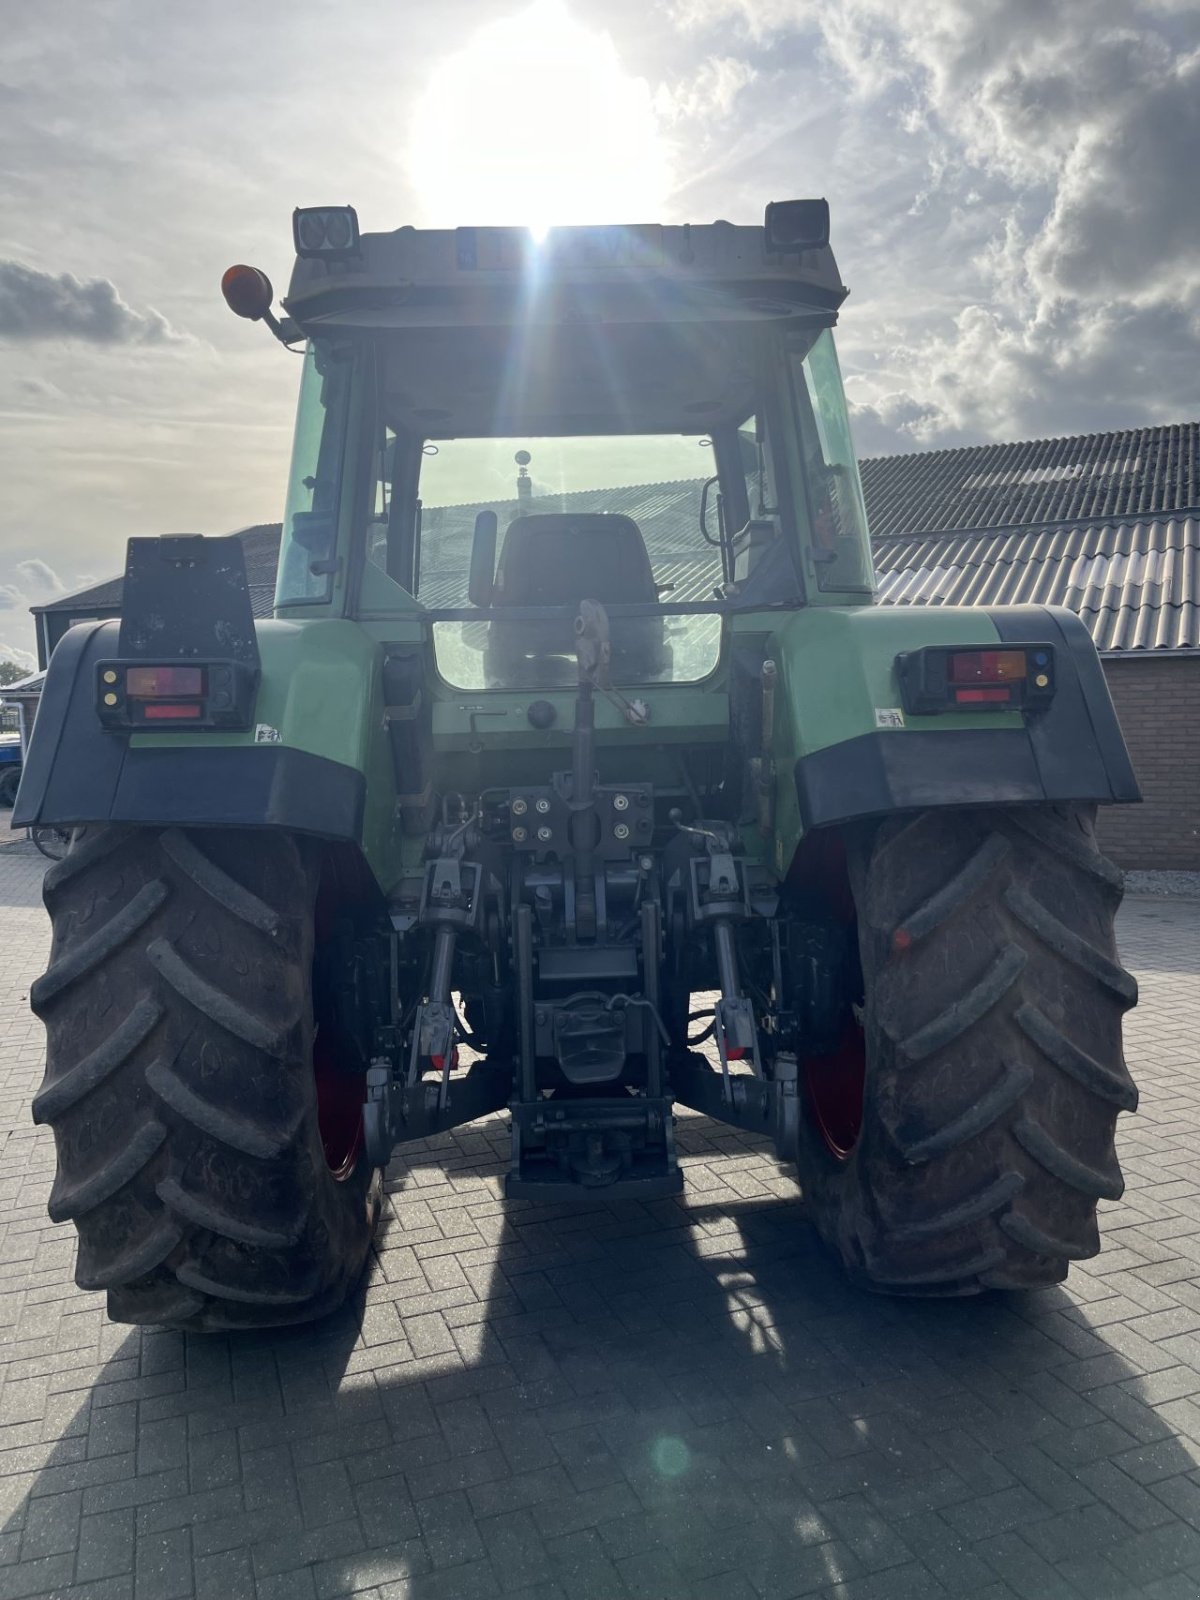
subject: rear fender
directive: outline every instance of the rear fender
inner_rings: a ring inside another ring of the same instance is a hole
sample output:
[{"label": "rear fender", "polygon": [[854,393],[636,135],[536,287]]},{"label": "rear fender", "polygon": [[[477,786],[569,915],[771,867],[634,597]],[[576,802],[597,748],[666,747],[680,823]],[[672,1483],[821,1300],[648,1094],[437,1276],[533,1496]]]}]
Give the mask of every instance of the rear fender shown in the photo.
[{"label": "rear fender", "polygon": [[[18,825],[104,823],[213,826],[269,826],[364,844],[376,855],[390,827],[393,792],[383,735],[378,646],[354,623],[331,619],[308,623],[262,622],[257,629],[262,668],[253,725],[245,731],[109,732],[100,725],[96,710],[96,663],[119,656],[117,622],[82,624],[69,630],[52,655],[12,820]],[[380,763],[385,781],[367,783]]]},{"label": "rear fender", "polygon": [[[783,871],[801,834],[817,827],[904,810],[973,805],[1138,801],[1141,797],[1095,648],[1079,617],[1061,608],[875,607],[809,609],[795,614],[770,640],[783,692],[775,697],[776,866]],[[914,715],[903,713],[895,656],[928,645],[994,645],[1047,642],[1055,647],[1058,688],[1045,711]]]}]

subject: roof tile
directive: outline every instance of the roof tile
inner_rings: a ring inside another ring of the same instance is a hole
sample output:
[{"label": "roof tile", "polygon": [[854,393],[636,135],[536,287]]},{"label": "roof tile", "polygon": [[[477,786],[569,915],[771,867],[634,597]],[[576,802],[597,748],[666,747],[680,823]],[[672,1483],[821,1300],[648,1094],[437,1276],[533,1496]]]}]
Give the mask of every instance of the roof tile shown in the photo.
[{"label": "roof tile", "polygon": [[1200,507],[1200,422],[1035,441],[978,446],[869,459],[862,462],[862,477],[873,537],[878,540],[924,532],[1007,527],[1052,522],[1068,523],[1094,519],[1117,520]]},{"label": "roof tile", "polygon": [[1065,606],[1082,615],[1100,651],[1200,649],[1200,517],[1192,515],[1120,521],[1074,529],[987,531],[971,535],[935,535],[878,541],[874,549],[880,603],[969,605],[1042,604]]}]

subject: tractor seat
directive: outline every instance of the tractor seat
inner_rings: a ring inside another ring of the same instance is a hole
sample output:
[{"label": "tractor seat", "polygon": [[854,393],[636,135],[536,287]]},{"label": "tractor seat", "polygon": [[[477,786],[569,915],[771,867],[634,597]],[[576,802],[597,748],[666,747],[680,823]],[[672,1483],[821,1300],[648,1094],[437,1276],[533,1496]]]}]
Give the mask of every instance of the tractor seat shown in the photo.
[{"label": "tractor seat", "polygon": [[[490,626],[485,669],[489,684],[539,685],[575,682],[574,608],[586,597],[607,605],[657,602],[658,592],[645,543],[637,524],[626,515],[598,513],[547,513],[520,515],[507,528],[498,562],[492,599],[492,606],[571,606],[571,614],[539,621],[493,621]],[[634,681],[661,673],[667,665],[661,617],[611,619],[612,671],[616,681]]]}]

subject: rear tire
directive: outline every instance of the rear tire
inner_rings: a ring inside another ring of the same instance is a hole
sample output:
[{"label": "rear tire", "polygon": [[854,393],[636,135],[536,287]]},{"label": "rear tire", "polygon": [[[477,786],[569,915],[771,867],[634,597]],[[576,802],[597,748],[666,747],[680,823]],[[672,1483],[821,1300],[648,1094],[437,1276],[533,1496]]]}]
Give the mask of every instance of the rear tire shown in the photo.
[{"label": "rear tire", "polygon": [[1121,873],[1098,852],[1092,808],[1049,807],[1023,810],[935,811],[884,821],[849,836],[848,865],[857,915],[865,999],[860,1049],[865,1057],[865,1091],[857,1137],[840,1143],[823,1134],[811,1098],[800,1128],[800,1177],[814,1223],[856,1280],[882,1292],[943,1295],[1036,1287],[1062,1281],[1070,1263],[1098,1253],[1097,1202],[1124,1192],[1113,1140],[1117,1114],[1135,1109],[1138,1097],[1122,1055],[1121,1017],[1136,1001],[1136,982],[1118,961],[1112,924],[1122,893]]},{"label": "rear tire", "polygon": [[314,1071],[313,946],[319,860],[314,847],[276,832],[103,828],[79,829],[67,857],[46,873],[44,895],[54,928],[50,965],[31,990],[31,1004],[47,1027],[47,1071],[33,1108],[34,1121],[53,1126],[59,1165],[48,1208],[53,1221],[73,1220],[78,1231],[76,1281],[83,1289],[107,1291],[111,1319],[200,1331],[305,1322],[337,1307],[362,1272],[380,1205],[381,1182],[359,1145],[327,1160]]}]

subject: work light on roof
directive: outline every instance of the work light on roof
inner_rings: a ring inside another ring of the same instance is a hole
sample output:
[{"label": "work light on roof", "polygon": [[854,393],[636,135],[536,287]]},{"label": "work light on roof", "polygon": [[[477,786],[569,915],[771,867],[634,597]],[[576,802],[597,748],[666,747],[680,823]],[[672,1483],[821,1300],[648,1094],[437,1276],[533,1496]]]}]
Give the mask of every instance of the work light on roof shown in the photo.
[{"label": "work light on roof", "polygon": [[297,208],[293,216],[293,235],[297,255],[303,258],[341,259],[358,254],[359,248],[359,228],[357,216],[353,206]]},{"label": "work light on roof", "polygon": [[828,245],[830,232],[829,202],[822,198],[769,203],[765,215],[765,237],[767,251],[774,253],[792,253]]}]

